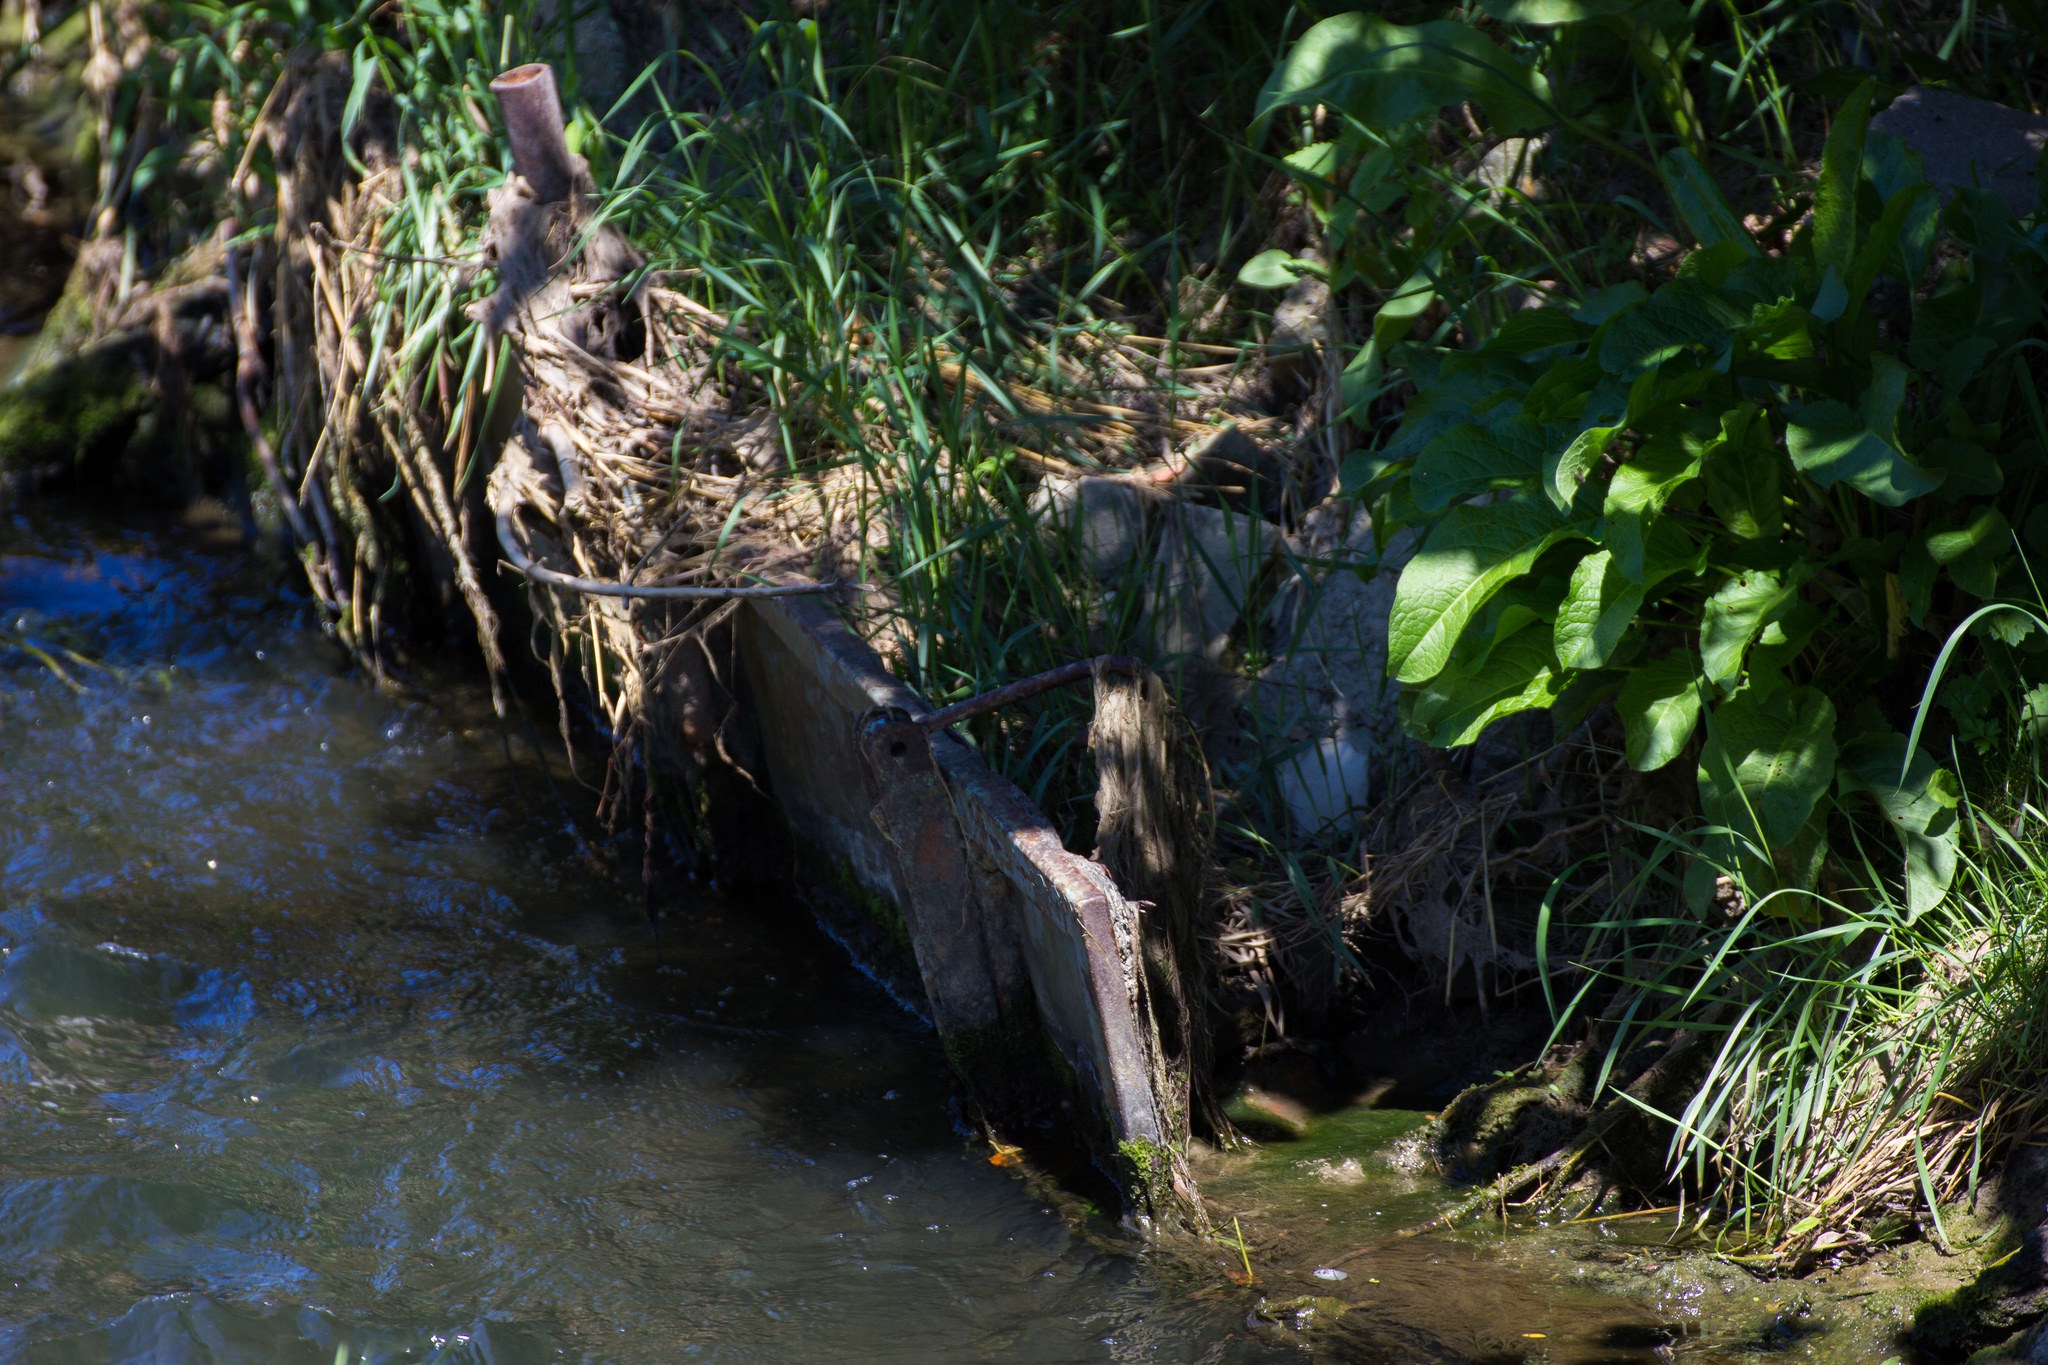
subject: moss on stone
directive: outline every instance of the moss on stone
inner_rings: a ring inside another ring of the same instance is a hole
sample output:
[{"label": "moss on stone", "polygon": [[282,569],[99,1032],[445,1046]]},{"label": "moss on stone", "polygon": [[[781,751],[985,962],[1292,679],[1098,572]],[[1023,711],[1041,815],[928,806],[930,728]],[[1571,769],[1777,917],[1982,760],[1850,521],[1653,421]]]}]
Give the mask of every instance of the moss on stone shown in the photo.
[{"label": "moss on stone", "polygon": [[154,394],[135,372],[124,352],[112,348],[81,356],[74,364],[43,370],[19,384],[0,391],[0,463],[18,467],[62,462],[80,466],[97,456],[119,457],[130,444],[144,416],[154,407]]}]

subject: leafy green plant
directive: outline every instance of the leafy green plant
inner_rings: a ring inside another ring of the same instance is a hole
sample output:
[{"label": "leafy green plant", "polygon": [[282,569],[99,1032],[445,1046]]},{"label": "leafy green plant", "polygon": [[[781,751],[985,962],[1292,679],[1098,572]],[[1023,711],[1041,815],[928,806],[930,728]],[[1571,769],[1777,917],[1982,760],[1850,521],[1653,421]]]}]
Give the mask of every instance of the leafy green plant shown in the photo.
[{"label": "leafy green plant", "polygon": [[[1654,1114],[1704,1217],[1736,1217],[1728,1249],[1782,1262],[1927,1225],[2033,1112],[2007,1041],[2038,1029],[2039,858],[2025,780],[1991,820],[1951,772],[2028,754],[2048,712],[2048,619],[2003,602],[2038,595],[2020,553],[2048,550],[2039,486],[2047,432],[2037,399],[2045,233],[1985,192],[1939,196],[1904,146],[1867,128],[1885,88],[1843,76],[1796,8],[1737,15],[1710,41],[1675,4],[1490,1],[1412,28],[1351,14],[1310,29],[1278,68],[1260,106],[1268,125],[1293,108],[1300,148],[1280,158],[1325,232],[1322,259],[1255,258],[1242,282],[1273,289],[1315,273],[1366,312],[1341,399],[1371,443],[1345,466],[1383,541],[1408,528],[1421,539],[1393,604],[1388,655],[1410,733],[1441,747],[1469,744],[1498,719],[1547,710],[1564,726],[1611,703],[1634,769],[1689,768],[1702,819],[1687,831],[1641,829],[1611,870],[1628,888],[1612,908],[1553,920],[1557,892],[1539,917],[1539,978],[1561,1030],[1591,1026],[1604,1051],[1597,1101],[1641,1107],[1616,1078],[1688,1033],[1695,1063],[1676,1102]],[[1836,98],[1825,147],[1799,145],[1793,98]],[[1900,28],[1886,48],[1920,74],[1919,36]],[[1677,247],[1675,269],[1634,249],[1651,232]],[[1965,54],[1980,37],[1959,20],[1942,49]]]},{"label": "leafy green plant", "polygon": [[[1347,133],[1289,157],[1330,230],[1332,285],[1365,280],[1383,299],[1349,375],[1382,388],[1389,363],[1416,386],[1397,431],[1348,469],[1384,535],[1410,525],[1426,535],[1401,580],[1389,628],[1389,669],[1405,687],[1402,716],[1411,733],[1443,747],[1470,743],[1491,723],[1526,710],[1553,710],[1566,722],[1611,698],[1626,729],[1627,762],[1642,771],[1693,758],[1710,852],[1688,886],[1697,904],[1711,892],[1715,865],[1743,867],[1751,884],[1813,886],[1828,862],[1832,813],[1874,817],[1895,836],[1907,905],[1919,913],[1947,889],[1955,868],[1955,779],[1896,731],[1931,633],[2011,575],[2013,529],[2033,513],[2042,428],[2031,388],[2045,256],[1995,196],[1964,190],[1944,210],[1912,152],[1867,127],[1875,90],[1866,84],[1838,111],[1810,197],[1777,216],[1805,221],[1785,239],[1752,234],[1707,169],[1675,92],[1624,147],[1589,115],[1559,108],[1540,70],[1572,29],[1633,23],[1641,74],[1666,70],[1644,39],[1658,7],[1617,5],[1488,5],[1503,17],[1564,23],[1544,45],[1516,52],[1453,20],[1406,29],[1356,14],[1316,26],[1290,53],[1266,91],[1267,106],[1329,102],[1345,111]],[[1465,185],[1460,212],[1407,208],[1408,232],[1388,232],[1375,214],[1415,186],[1397,153],[1424,115],[1455,98],[1472,101],[1504,133],[1543,123],[1639,160],[1661,140],[1653,182],[1696,246],[1671,279],[1592,286],[1562,258],[1521,302],[1575,299],[1491,316],[1476,306],[1494,284],[1457,291],[1446,261],[1511,229],[1540,242],[1539,212],[1471,212],[1487,195]],[[1407,339],[1432,308],[1438,321],[1426,342]],[[1280,263],[1253,261],[1254,283]],[[2022,645],[2022,625],[1993,627]]]},{"label": "leafy green plant", "polygon": [[[1904,663],[1923,659],[1937,605],[1993,596],[2012,561],[2012,523],[2031,511],[2038,457],[2026,365],[2039,319],[2040,252],[1993,195],[1962,191],[1942,217],[1912,155],[1893,139],[1866,134],[1867,90],[1840,113],[1825,154],[1810,221],[1776,254],[1750,239],[1685,151],[1668,153],[1659,168],[1701,249],[1654,292],[1623,285],[1572,311],[1537,309],[1513,319],[1477,351],[1438,358],[1444,397],[1407,422],[1388,450],[1385,502],[1397,521],[1428,522],[1428,539],[1402,580],[1390,627],[1390,665],[1409,690],[1404,713],[1414,730],[1440,743],[1468,743],[1488,722],[1522,710],[1615,698],[1633,767],[1654,770],[1686,753],[1697,731],[1700,805],[1730,861],[1776,864],[1777,879],[1810,886],[1826,852],[1829,810],[1873,803],[1902,842],[1909,905],[1921,911],[1945,890],[1954,869],[1955,782],[1894,731]],[[1875,317],[1869,298],[1878,279],[1919,283],[1943,227],[1971,253],[1946,265],[1907,323]]]}]

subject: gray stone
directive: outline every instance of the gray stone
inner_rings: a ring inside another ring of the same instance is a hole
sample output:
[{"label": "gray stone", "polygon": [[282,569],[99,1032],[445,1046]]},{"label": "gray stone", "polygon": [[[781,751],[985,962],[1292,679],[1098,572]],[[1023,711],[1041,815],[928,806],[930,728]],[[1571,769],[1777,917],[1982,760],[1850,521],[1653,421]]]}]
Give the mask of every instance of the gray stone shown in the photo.
[{"label": "gray stone", "polygon": [[1921,156],[1928,182],[1946,190],[1966,185],[1994,190],[2018,216],[2030,215],[2037,208],[2036,165],[2044,147],[2048,145],[2048,117],[1934,88],[1916,86],[1907,90],[1871,120],[1871,130],[1897,137]]},{"label": "gray stone", "polygon": [[1143,594],[1136,648],[1151,662],[1172,665],[1219,662],[1263,570],[1281,544],[1281,531],[1270,523],[1236,510],[1193,505],[1132,479],[1109,476],[1043,482],[1030,503],[1043,531],[1062,541],[1079,569],[1108,594],[1129,585]]},{"label": "gray stone", "polygon": [[1540,198],[1545,192],[1543,183],[1535,177],[1535,162],[1548,145],[1549,139],[1547,134],[1534,137],[1505,138],[1487,152],[1472,170],[1472,178],[1476,183],[1496,192],[1492,197],[1497,204],[1502,197],[1499,192],[1511,189],[1528,198]]},{"label": "gray stone", "polygon": [[1986,1349],[1971,1356],[1965,1365],[2048,1365],[2048,1322],[2042,1322],[2022,1331],[1999,1347]]},{"label": "gray stone", "polygon": [[[1332,342],[1329,320],[1331,293],[1327,282],[1309,274],[1294,282],[1274,312],[1266,349],[1270,374],[1276,383],[1310,379]],[[1316,259],[1312,249],[1303,251],[1302,259]]]},{"label": "gray stone", "polygon": [[1173,485],[1199,498],[1212,495],[1226,503],[1264,516],[1278,513],[1285,492],[1287,464],[1281,455],[1250,437],[1234,421],[1192,442],[1183,454],[1185,464]]},{"label": "gray stone", "polygon": [[1360,729],[1327,737],[1283,760],[1277,779],[1280,797],[1296,829],[1310,833],[1319,832],[1369,804],[1373,759],[1371,738]]},{"label": "gray stone", "polygon": [[1233,510],[1167,502],[1159,512],[1156,564],[1147,582],[1142,630],[1156,660],[1220,662],[1232,631],[1244,615],[1258,578],[1281,544],[1280,529],[1263,520]]},{"label": "gray stone", "polygon": [[1086,477],[1074,480],[1045,480],[1032,495],[1027,506],[1038,519],[1042,531],[1062,541],[1078,559],[1078,567],[1101,585],[1119,579],[1139,557],[1145,545],[1150,511],[1164,497],[1125,478]]},{"label": "gray stone", "polygon": [[[1311,736],[1341,735],[1361,730],[1367,747],[1375,753],[1397,741],[1399,684],[1386,677],[1387,623],[1401,567],[1413,553],[1415,536],[1408,531],[1394,537],[1376,569],[1331,568],[1296,577],[1285,590],[1293,599],[1279,617],[1287,634],[1275,643],[1276,660],[1261,673],[1257,696],[1262,717],[1273,732],[1283,734],[1299,729]],[[1373,552],[1371,518],[1360,510],[1340,547],[1329,558],[1339,565],[1370,563]]]}]

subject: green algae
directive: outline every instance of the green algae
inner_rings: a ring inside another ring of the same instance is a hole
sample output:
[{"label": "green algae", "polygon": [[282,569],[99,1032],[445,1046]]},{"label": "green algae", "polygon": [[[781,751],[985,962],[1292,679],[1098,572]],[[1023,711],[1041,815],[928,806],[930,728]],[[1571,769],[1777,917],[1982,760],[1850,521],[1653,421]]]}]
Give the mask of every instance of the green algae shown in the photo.
[{"label": "green algae", "polygon": [[[1782,1358],[1787,1353],[1825,1365],[1861,1365],[1910,1356],[1906,1338],[1920,1316],[1949,1304],[1962,1316],[1974,1305],[1966,1282],[2012,1244],[1960,1209],[1944,1210],[1952,1228],[1979,1234],[1960,1254],[1945,1254],[1924,1240],[1823,1264],[1805,1279],[1768,1277],[1717,1247],[1712,1228],[1696,1237],[1674,1212],[1603,1206],[1597,1215],[1577,1217],[1595,1191],[1574,1192],[1549,1209],[1519,1208],[1419,1237],[1399,1235],[1458,1203],[1470,1191],[1443,1178],[1431,1152],[1431,1115],[1362,1106],[1307,1115],[1299,1138],[1204,1155],[1196,1175],[1224,1221],[1239,1216],[1265,1298],[1256,1311],[1265,1333],[1284,1333],[1317,1350],[1334,1349],[1354,1320],[1407,1322],[1433,1341],[1478,1358],[1570,1358],[1612,1350],[1615,1342],[1657,1343],[1724,1361]],[[1334,1298],[1351,1312],[1298,1314],[1304,1296]],[[1342,1281],[1315,1275],[1324,1268],[1343,1271]]]}]

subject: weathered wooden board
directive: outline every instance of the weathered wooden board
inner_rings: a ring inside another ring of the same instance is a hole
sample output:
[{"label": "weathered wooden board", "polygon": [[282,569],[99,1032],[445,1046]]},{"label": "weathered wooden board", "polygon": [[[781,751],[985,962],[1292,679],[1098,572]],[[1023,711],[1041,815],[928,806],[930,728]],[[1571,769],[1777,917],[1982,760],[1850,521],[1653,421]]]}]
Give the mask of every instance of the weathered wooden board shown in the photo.
[{"label": "weathered wooden board", "polygon": [[1004,1077],[972,1074],[980,1061],[998,1069],[1001,1050],[980,1047],[981,1031],[1043,1028],[1100,1129],[1089,1136],[1110,1169],[1135,1146],[1156,1149],[1162,1142],[1161,1109],[1152,1091],[1136,990],[1133,938],[1136,913],[1100,866],[1065,849],[1049,821],[1014,784],[990,771],[971,748],[944,731],[929,736],[929,763],[918,760],[924,730],[901,720],[931,714],[932,707],[888,673],[881,659],[823,606],[799,598],[747,602],[737,620],[739,655],[757,716],[768,780],[808,866],[800,874],[822,885],[849,878],[901,915],[916,954],[933,1018],[966,1082],[980,1093],[1000,1093]]}]

